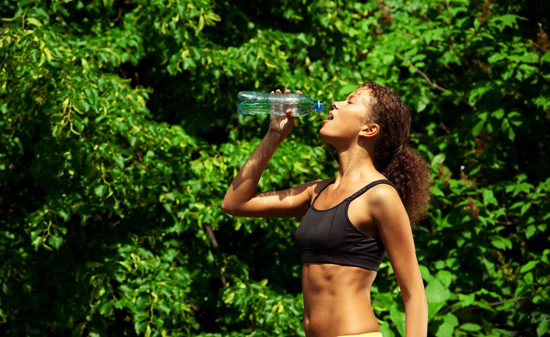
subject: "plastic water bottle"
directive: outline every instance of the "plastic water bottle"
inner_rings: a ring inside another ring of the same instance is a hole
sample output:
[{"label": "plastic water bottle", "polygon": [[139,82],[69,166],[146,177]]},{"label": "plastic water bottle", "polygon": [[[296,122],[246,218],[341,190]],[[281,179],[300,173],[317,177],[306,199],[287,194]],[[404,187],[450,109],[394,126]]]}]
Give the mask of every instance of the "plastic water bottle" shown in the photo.
[{"label": "plastic water bottle", "polygon": [[291,94],[274,94],[262,92],[248,91],[243,91],[238,93],[238,104],[237,102],[238,113],[242,114],[257,115],[266,115],[270,114],[281,115],[285,115],[285,112],[288,108],[292,110],[293,116],[302,116],[314,111],[323,111],[323,102],[317,101],[301,94],[289,93]]}]

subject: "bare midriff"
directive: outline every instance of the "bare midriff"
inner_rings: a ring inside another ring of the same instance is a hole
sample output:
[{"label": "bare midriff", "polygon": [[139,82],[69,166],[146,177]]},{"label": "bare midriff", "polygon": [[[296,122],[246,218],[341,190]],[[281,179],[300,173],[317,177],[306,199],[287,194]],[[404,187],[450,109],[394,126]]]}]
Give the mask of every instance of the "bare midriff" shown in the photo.
[{"label": "bare midriff", "polygon": [[370,299],[370,288],[378,272],[356,267],[343,266],[331,264],[325,264],[303,263],[302,281],[304,301],[304,328],[307,337],[333,337],[341,335],[349,335],[381,331],[372,309]]}]

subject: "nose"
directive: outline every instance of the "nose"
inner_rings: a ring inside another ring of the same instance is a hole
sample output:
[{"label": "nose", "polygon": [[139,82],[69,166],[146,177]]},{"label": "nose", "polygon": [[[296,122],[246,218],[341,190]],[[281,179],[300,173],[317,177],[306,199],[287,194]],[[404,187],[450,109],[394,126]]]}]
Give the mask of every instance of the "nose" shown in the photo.
[{"label": "nose", "polygon": [[337,102],[333,102],[332,104],[332,108],[334,109],[338,109],[337,104],[336,106]]}]

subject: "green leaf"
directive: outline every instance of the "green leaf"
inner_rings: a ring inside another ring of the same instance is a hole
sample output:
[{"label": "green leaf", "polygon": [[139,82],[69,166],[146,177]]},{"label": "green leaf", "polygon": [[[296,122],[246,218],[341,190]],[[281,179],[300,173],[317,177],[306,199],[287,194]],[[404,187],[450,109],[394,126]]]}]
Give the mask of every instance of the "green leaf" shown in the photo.
[{"label": "green leaf", "polygon": [[493,236],[491,240],[491,244],[498,249],[503,250],[510,249],[512,248],[512,244],[510,240],[499,236]]},{"label": "green leaf", "polygon": [[480,121],[476,123],[474,127],[472,129],[472,134],[475,138],[476,137],[480,134],[484,127],[486,122],[484,121],[486,120],[480,120]]},{"label": "green leaf", "polygon": [[341,97],[342,100],[355,90],[357,87],[357,85],[352,83],[350,83],[345,85],[340,88],[338,93],[339,97]]},{"label": "green leaf", "polygon": [[465,323],[460,326],[459,329],[466,331],[472,332],[481,330],[482,328],[480,325],[471,323]]},{"label": "green leaf", "polygon": [[493,191],[488,189],[484,189],[482,193],[483,195],[483,200],[485,205],[489,205],[492,204],[496,206],[498,206],[498,202],[494,195]]},{"label": "green leaf", "polygon": [[390,318],[396,327],[397,326],[398,331],[404,335],[404,333],[406,317],[405,313],[403,311],[399,310],[395,307],[393,307],[393,308],[390,312]]},{"label": "green leaf", "polygon": [[455,329],[455,327],[459,325],[458,319],[451,313],[447,313],[449,314],[446,314],[444,319],[443,324],[440,325],[435,335],[438,337],[449,337],[453,336],[453,333]]},{"label": "green leaf", "polygon": [[525,232],[525,235],[527,239],[531,238],[536,232],[536,230],[537,230],[535,225],[530,225]]},{"label": "green leaf", "polygon": [[523,20],[527,20],[526,18],[522,17],[512,14],[507,14],[503,15],[494,17],[491,18],[491,23],[489,24],[496,26],[501,32],[504,28],[508,27],[513,28],[517,28],[517,21],[518,19]]},{"label": "green leaf", "polygon": [[137,334],[141,334],[141,333],[145,332],[148,326],[148,321],[146,320],[141,320],[143,321],[136,322],[134,325],[135,330]]},{"label": "green leaf", "polygon": [[132,271],[132,268],[127,262],[123,261],[119,261],[119,265],[120,264],[125,267],[128,271]]},{"label": "green leaf", "polygon": [[550,333],[550,321],[546,319],[540,322],[537,328],[537,336],[540,337]]},{"label": "green leaf", "polygon": [[505,59],[506,57],[506,55],[500,54],[493,54],[492,56],[488,58],[488,62],[491,64],[493,64]]},{"label": "green leaf", "polygon": [[48,244],[57,250],[59,250],[59,248],[61,245],[63,241],[63,238],[60,236],[49,236],[48,239]]},{"label": "green leaf", "polygon": [[124,159],[121,155],[117,155],[113,157],[113,159],[118,166],[119,168],[123,169],[124,167]]},{"label": "green leaf", "polygon": [[525,273],[531,270],[537,265],[539,261],[529,261],[527,264],[523,265],[520,269],[520,273]]},{"label": "green leaf", "polygon": [[521,208],[520,215],[522,216],[528,211],[532,204],[528,201],[529,202],[524,203],[522,207]]},{"label": "green leaf", "polygon": [[498,119],[502,119],[504,116],[504,108],[503,110],[502,108],[497,110],[492,113],[493,116]]},{"label": "green leaf", "polygon": [[451,294],[447,287],[438,279],[435,279],[430,282],[426,288],[427,297],[429,303],[431,302],[435,303],[439,302],[444,303],[449,299]]},{"label": "green leaf", "polygon": [[419,265],[420,270],[422,277],[424,281],[430,283],[433,278],[430,273],[429,269],[425,266],[423,265]]},{"label": "green leaf", "polygon": [[522,57],[522,61],[526,63],[537,63],[539,62],[539,58],[537,54],[533,52],[526,52]]},{"label": "green leaf", "polygon": [[107,186],[105,185],[97,185],[94,190],[96,195],[101,198],[105,193],[106,189],[107,191]]},{"label": "green leaf", "polygon": [[431,166],[435,168],[436,168],[445,161],[446,156],[445,153],[440,153],[436,155],[435,155],[432,160],[431,162]]},{"label": "green leaf", "polygon": [[38,19],[32,17],[28,17],[27,20],[28,23],[34,25],[41,28],[42,24]]},{"label": "green leaf", "polygon": [[472,293],[467,295],[461,294],[458,295],[461,306],[462,307],[467,307],[471,305],[474,302],[475,298],[475,293]]},{"label": "green leaf", "polygon": [[450,271],[446,270],[441,270],[437,273],[436,278],[441,282],[444,287],[449,288],[452,282],[453,276],[453,275]]},{"label": "green leaf", "polygon": [[83,131],[85,127],[80,121],[76,120],[75,121],[74,119],[73,124],[78,132],[82,132]]}]

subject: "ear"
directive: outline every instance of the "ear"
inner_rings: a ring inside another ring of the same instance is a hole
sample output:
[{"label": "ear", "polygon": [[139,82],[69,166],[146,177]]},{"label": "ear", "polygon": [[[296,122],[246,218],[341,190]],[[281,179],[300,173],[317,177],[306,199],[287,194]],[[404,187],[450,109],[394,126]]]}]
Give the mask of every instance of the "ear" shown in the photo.
[{"label": "ear", "polygon": [[378,124],[374,123],[371,123],[364,125],[362,129],[360,130],[359,135],[359,136],[364,137],[369,137],[367,138],[373,137],[379,134],[380,128]]}]

